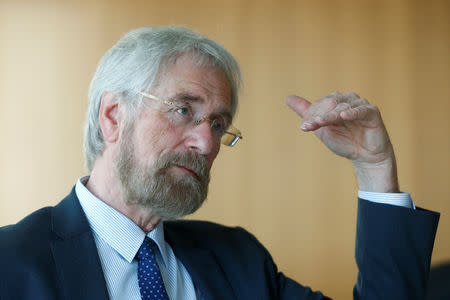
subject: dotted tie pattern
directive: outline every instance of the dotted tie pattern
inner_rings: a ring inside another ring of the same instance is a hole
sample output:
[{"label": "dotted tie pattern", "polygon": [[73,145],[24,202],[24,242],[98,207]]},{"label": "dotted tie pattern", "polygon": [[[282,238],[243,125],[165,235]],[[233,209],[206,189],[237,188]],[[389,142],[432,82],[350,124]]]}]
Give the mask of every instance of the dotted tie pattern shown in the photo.
[{"label": "dotted tie pattern", "polygon": [[137,254],[138,264],[138,279],[140,291],[141,296],[142,300],[170,300],[165,289],[164,285],[159,268],[156,261],[155,255],[155,251],[158,251],[158,247],[154,241],[148,237],[145,237],[145,239],[139,250]]}]

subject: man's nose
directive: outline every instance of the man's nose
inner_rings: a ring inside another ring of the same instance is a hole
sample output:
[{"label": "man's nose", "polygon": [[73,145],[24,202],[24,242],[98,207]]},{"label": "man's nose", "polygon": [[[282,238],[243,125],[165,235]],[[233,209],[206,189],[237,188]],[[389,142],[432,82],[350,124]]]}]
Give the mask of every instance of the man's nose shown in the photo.
[{"label": "man's nose", "polygon": [[214,135],[209,120],[203,120],[199,125],[194,125],[189,134],[189,136],[186,142],[188,147],[193,150],[203,155],[208,155],[216,148],[218,143],[217,139]]}]

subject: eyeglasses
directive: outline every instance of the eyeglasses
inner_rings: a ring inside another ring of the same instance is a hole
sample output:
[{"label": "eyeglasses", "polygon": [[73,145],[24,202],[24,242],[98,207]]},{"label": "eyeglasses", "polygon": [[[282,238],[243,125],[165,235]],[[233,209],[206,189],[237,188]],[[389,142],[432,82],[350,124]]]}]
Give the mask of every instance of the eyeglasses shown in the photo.
[{"label": "eyeglasses", "polygon": [[161,99],[153,95],[141,91],[138,93],[147,98],[157,101],[166,105],[169,107],[168,114],[169,114],[169,118],[175,126],[183,127],[200,125],[203,121],[208,121],[212,129],[213,135],[221,140],[221,143],[232,148],[243,137],[241,133],[237,128],[233,127],[227,119],[219,114],[213,118],[206,116],[198,117],[198,113],[187,103],[182,101],[173,101]]}]

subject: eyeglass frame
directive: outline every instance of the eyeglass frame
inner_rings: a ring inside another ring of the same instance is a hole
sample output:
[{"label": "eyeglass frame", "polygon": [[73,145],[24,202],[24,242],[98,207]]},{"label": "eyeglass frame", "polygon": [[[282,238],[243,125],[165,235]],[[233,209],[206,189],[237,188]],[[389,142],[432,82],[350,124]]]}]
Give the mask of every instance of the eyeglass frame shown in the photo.
[{"label": "eyeglass frame", "polygon": [[[244,139],[243,138],[242,134],[239,129],[230,124],[227,129],[231,129],[236,132],[236,133],[226,130],[224,131],[224,135],[227,134],[234,136],[233,140],[229,143],[225,143],[221,140],[222,144],[230,147],[234,147],[240,139]],[[178,106],[172,101],[160,98],[151,94],[145,93],[147,92],[140,91],[139,94],[145,97],[165,104],[173,108],[177,108]],[[195,127],[201,124],[202,122],[206,121],[210,121],[210,126],[212,126],[214,121],[209,118],[209,117],[205,115],[194,122]]]}]

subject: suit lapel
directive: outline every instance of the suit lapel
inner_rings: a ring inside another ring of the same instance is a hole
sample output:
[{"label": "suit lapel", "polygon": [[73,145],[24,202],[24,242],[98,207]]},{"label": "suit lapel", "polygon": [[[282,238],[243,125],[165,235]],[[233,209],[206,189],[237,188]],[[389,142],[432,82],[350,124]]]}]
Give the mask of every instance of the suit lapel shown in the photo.
[{"label": "suit lapel", "polygon": [[87,220],[73,189],[71,194],[55,207],[52,213],[52,229],[55,238],[51,242],[51,247],[57,270],[61,279],[61,284],[65,295],[67,299],[95,299],[106,300],[109,298],[102,269],[94,239]]},{"label": "suit lapel", "polygon": [[[73,189],[70,195],[54,208],[52,214],[52,229],[54,237],[51,242],[51,247],[63,291],[66,299],[94,299],[105,300],[109,299],[104,276],[93,236],[86,218]],[[181,234],[175,230],[171,230],[170,226],[164,227],[166,241],[170,244],[175,254],[187,269],[196,287],[200,292],[203,299],[237,299],[226,275],[214,255],[210,250],[200,246],[191,237]]]},{"label": "suit lapel", "polygon": [[236,297],[226,275],[211,251],[200,247],[194,243],[192,239],[176,232],[176,231],[165,225],[164,229],[166,241],[170,244],[177,258],[181,261],[188,271],[196,287],[201,293],[203,299],[236,299]]}]

